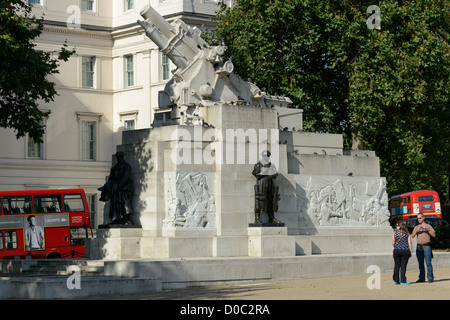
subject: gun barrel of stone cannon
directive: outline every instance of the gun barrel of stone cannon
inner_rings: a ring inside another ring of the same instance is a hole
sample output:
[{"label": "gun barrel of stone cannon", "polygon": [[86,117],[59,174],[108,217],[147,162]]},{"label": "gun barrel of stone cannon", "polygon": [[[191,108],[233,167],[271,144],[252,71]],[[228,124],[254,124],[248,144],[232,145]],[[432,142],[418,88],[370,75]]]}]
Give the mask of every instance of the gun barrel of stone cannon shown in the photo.
[{"label": "gun barrel of stone cannon", "polygon": [[171,25],[152,7],[148,4],[141,10],[140,15],[146,19],[150,20],[157,28],[167,39],[170,39],[173,35],[175,33]]},{"label": "gun barrel of stone cannon", "polygon": [[[158,46],[160,50],[170,58],[178,68],[184,69],[188,64],[188,60],[195,55],[195,51],[197,50],[197,43],[193,44],[189,44],[185,38],[180,37],[180,25],[183,30],[183,22],[179,21],[176,27],[170,24],[154,9],[150,5],[146,5],[141,11],[140,14],[146,19],[143,21],[137,21],[137,23],[143,27],[146,32],[146,35]],[[191,55],[187,54],[191,51]]]}]

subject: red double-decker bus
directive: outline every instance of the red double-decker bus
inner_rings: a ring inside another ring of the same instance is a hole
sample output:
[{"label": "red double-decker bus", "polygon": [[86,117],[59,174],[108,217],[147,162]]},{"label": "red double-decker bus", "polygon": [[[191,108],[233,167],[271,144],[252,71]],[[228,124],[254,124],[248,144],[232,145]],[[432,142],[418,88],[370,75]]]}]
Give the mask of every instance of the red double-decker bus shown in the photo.
[{"label": "red double-decker bus", "polygon": [[13,259],[30,257],[34,259],[53,258],[85,258],[85,248],[84,243],[88,235],[88,229],[91,229],[89,212],[86,197],[83,189],[50,189],[44,190],[0,191],[0,202],[1,206],[0,219],[0,259]]},{"label": "red double-decker bus", "polygon": [[437,192],[429,190],[420,190],[392,196],[389,203],[389,208],[391,216],[391,221],[401,219],[403,221],[410,218],[415,218],[419,213],[423,213],[424,216],[442,218],[440,202]]}]

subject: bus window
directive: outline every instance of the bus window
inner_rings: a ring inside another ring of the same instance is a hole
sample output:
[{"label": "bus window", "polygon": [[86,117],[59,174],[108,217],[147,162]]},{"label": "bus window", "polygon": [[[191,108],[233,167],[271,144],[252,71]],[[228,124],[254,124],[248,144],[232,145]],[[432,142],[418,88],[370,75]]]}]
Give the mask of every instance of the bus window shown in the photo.
[{"label": "bus window", "polygon": [[17,232],[15,231],[5,231],[5,247],[10,250],[13,249],[17,249]]},{"label": "bus window", "polygon": [[61,207],[61,196],[59,195],[37,195],[35,196],[34,197],[34,208],[36,213],[49,213],[62,212]]},{"label": "bus window", "polygon": [[69,195],[65,195],[64,198],[64,208],[66,212],[84,212],[85,209],[81,195],[82,194],[71,194]]},{"label": "bus window", "polygon": [[418,199],[419,202],[432,202],[434,201],[434,197],[432,196],[419,196]]},{"label": "bus window", "polygon": [[0,231],[0,249],[1,251],[4,247],[3,242],[4,244],[3,239],[3,232]]},{"label": "bus window", "polygon": [[21,213],[27,214],[32,212],[31,200],[31,196],[4,196],[3,199],[3,213],[6,214],[23,214]]}]

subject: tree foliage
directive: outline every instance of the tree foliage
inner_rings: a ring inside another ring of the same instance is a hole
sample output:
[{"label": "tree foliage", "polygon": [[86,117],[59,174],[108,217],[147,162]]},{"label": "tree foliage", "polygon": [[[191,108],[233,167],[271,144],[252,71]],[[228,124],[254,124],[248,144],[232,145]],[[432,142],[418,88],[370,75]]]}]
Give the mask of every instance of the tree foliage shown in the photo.
[{"label": "tree foliage", "polygon": [[374,1],[346,0],[237,0],[233,8],[222,7],[217,14],[217,27],[208,36],[212,42],[224,41],[228,48],[226,53],[232,58],[237,73],[244,78],[250,78],[269,92],[290,96],[294,103],[304,110],[304,129],[311,131],[344,134],[345,147],[350,148],[356,141],[369,150],[375,150],[380,159],[382,175],[387,177],[389,193],[393,193],[419,189],[433,189],[440,192],[445,189],[448,176],[450,144],[449,77],[449,38],[450,4],[444,0],[380,1],[381,25],[379,29],[370,29],[366,23],[371,14],[366,10]]},{"label": "tree foliage", "polygon": [[57,93],[54,87],[55,84],[47,79],[48,75],[58,73],[59,60],[66,61],[74,51],[67,50],[65,43],[56,59],[52,57],[52,53],[36,51],[34,41],[43,31],[43,20],[32,16],[32,6],[25,1],[19,0],[12,1],[0,0],[0,127],[14,129],[18,138],[28,135],[36,141],[41,141],[45,128],[42,124],[42,119],[50,113],[39,109],[38,101],[51,102]]}]

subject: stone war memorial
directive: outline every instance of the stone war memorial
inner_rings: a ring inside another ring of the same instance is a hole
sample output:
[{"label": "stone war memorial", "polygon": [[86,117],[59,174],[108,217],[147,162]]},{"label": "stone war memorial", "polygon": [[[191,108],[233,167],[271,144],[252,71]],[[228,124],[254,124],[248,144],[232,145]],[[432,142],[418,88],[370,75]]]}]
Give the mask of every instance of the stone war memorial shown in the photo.
[{"label": "stone war memorial", "polygon": [[373,151],[343,150],[343,135],[306,132],[302,130],[302,110],[294,107],[290,98],[264,92],[254,84],[243,80],[233,72],[233,61],[224,61],[225,45],[211,46],[202,39],[200,30],[189,26],[179,19],[169,23],[148,4],[140,13],[145,20],[136,22],[144,29],[146,34],[177,67],[171,79],[159,93],[158,106],[149,106],[155,114],[152,128],[123,132],[122,144],[116,150],[130,164],[132,189],[130,223],[115,224],[99,229],[96,238],[88,240],[86,247],[86,257],[92,259],[119,260],[124,259],[206,257],[285,257],[326,253],[362,253],[385,252],[391,251],[388,203],[385,178],[380,177],[379,160]]}]

